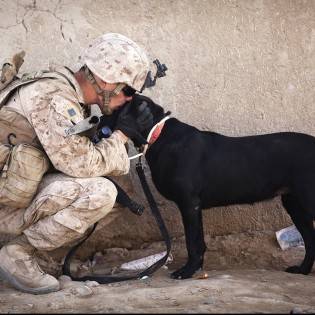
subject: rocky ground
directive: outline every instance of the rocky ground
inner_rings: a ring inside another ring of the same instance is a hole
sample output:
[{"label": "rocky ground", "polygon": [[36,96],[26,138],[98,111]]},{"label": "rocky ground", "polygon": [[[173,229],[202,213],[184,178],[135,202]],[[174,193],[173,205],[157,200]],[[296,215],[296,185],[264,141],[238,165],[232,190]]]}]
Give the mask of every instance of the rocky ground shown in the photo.
[{"label": "rocky ground", "polygon": [[[4,282],[0,281],[0,313],[7,313],[288,313],[315,313],[315,271],[307,276],[290,274],[283,272],[284,268],[301,260],[304,254],[304,248],[297,247],[282,251],[277,244],[273,232],[257,232],[234,235],[220,236],[206,240],[208,249],[206,255],[204,271],[208,272],[208,278],[202,279],[173,280],[169,276],[170,272],[181,266],[185,260],[185,253],[184,239],[173,240],[173,246],[172,251],[173,261],[150,277],[142,280],[132,280],[118,283],[103,285],[93,282],[73,282],[67,277],[56,274],[60,278],[61,290],[57,292],[39,296],[32,295],[16,291]],[[128,250],[124,248],[114,248],[95,254],[93,258],[83,261],[74,260],[72,269],[78,273],[84,273],[88,268],[96,273],[109,272],[117,269],[122,262],[142,257],[165,250],[164,243],[151,243],[138,250]],[[53,261],[43,257],[39,257],[43,268],[52,272]]]}]

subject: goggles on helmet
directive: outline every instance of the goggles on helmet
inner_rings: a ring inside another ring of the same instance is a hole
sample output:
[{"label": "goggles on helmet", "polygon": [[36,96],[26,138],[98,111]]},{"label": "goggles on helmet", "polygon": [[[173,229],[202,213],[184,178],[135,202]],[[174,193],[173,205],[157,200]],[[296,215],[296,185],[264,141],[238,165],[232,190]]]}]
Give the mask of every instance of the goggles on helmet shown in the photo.
[{"label": "goggles on helmet", "polygon": [[127,85],[123,87],[121,91],[123,92],[126,97],[128,97],[133,96],[136,92],[136,90],[131,87]]},{"label": "goggles on helmet", "polygon": [[[113,112],[109,107],[110,98],[118,94],[122,91],[126,97],[132,97],[136,92],[136,90],[130,86],[124,83],[118,83],[117,87],[112,91],[106,91],[101,89],[97,83],[92,73],[85,64],[84,69],[85,73],[88,79],[92,84],[96,90],[97,94],[102,96],[105,114],[109,115]],[[166,76],[166,70],[168,70],[165,64],[161,64],[159,60],[157,59],[152,62],[156,65],[157,70],[153,78],[151,71],[148,72],[144,83],[140,91],[141,94],[145,88],[149,88],[155,86],[157,78],[160,78]]]},{"label": "goggles on helmet", "polygon": [[156,85],[156,79],[159,78],[166,76],[166,73],[165,73],[168,69],[165,64],[161,64],[159,60],[157,59],[156,59],[152,62],[156,65],[157,70],[152,80],[152,75],[151,71],[149,71],[145,80],[144,84],[141,89],[140,93],[142,93],[145,88],[149,88]]}]

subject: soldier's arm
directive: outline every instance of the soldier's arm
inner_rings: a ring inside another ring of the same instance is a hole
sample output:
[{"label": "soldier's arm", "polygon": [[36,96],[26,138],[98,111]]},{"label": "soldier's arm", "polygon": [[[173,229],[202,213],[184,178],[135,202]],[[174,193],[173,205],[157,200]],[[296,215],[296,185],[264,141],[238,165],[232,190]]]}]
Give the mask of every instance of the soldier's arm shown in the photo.
[{"label": "soldier's arm", "polygon": [[[50,97],[34,96],[32,99],[32,110],[29,109],[28,118],[34,129],[43,147],[55,168],[60,171],[70,176],[79,177],[92,177],[108,175],[119,175],[126,174],[129,170],[130,164],[125,146],[126,137],[119,132],[114,132],[109,138],[103,139],[97,144],[92,143],[89,138],[78,135],[67,136],[65,130],[74,125],[71,121],[83,119],[82,112],[80,112],[80,106],[73,96],[69,95],[65,95],[64,91],[55,91]],[[45,83],[39,83],[40,86]]]}]

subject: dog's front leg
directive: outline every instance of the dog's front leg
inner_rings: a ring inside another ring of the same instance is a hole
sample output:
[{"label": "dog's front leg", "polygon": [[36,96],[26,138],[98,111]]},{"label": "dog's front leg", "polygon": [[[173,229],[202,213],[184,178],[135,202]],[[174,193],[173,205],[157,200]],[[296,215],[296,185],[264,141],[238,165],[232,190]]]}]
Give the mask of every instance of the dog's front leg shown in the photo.
[{"label": "dog's front leg", "polygon": [[192,277],[194,273],[198,270],[203,267],[203,260],[204,254],[206,247],[204,240],[203,228],[202,219],[202,212],[199,206],[191,206],[189,207],[185,206],[179,206],[183,221],[185,233],[186,240],[186,244],[188,255],[188,260],[186,264],[181,268],[171,274],[171,277],[175,279],[184,279]]}]

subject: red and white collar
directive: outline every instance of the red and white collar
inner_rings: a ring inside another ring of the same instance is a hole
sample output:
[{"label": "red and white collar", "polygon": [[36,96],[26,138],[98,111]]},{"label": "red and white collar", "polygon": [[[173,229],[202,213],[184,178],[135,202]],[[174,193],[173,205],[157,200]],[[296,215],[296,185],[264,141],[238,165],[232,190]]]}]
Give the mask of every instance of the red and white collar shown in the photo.
[{"label": "red and white collar", "polygon": [[147,140],[148,143],[144,145],[143,152],[135,155],[131,157],[129,157],[129,160],[131,160],[141,156],[145,154],[149,146],[153,144],[158,138],[159,137],[164,126],[165,121],[169,119],[171,117],[169,116],[165,116],[162,120],[153,126],[148,135],[146,140]]}]

